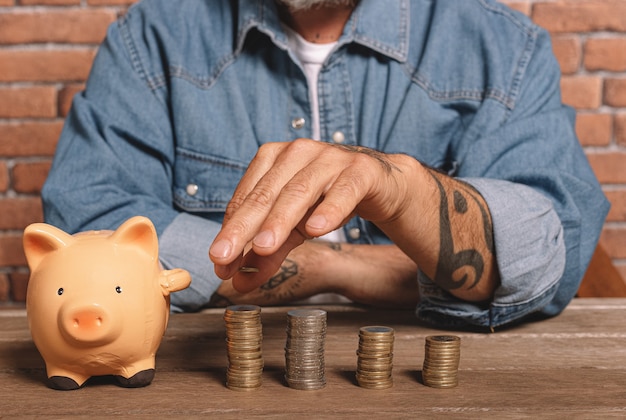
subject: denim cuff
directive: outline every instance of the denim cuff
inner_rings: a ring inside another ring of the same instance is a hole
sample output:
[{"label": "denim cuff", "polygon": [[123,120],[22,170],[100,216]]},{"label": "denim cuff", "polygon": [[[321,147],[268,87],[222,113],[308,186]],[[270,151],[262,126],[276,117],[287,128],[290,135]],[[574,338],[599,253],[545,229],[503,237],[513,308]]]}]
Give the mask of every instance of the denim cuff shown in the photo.
[{"label": "denim cuff", "polygon": [[207,304],[215,291],[223,281],[215,275],[213,265],[208,255],[209,248],[222,225],[218,223],[185,213],[180,213],[164,231],[160,238],[159,245],[160,249],[159,256],[162,265],[167,269],[180,267],[186,269],[192,277],[191,285],[187,289],[171,294],[171,308],[172,312],[191,311],[197,311]]}]

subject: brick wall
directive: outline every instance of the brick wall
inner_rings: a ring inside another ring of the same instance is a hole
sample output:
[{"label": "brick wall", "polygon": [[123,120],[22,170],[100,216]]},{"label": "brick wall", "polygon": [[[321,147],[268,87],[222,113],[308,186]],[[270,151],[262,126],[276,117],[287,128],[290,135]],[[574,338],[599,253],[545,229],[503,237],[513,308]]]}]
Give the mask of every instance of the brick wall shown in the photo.
[{"label": "brick wall", "polygon": [[133,0],[0,0],[0,306],[25,302],[28,273],[21,243],[22,230],[30,223],[42,221],[42,211],[39,194],[50,166],[57,140],[74,94],[81,89],[87,76],[98,45],[102,40],[108,26]]},{"label": "brick wall", "polygon": [[[43,220],[39,193],[49,168],[59,134],[73,95],[83,86],[98,44],[102,39],[108,26],[133,0],[0,0],[0,306],[24,302],[28,275],[21,244],[21,232],[28,224]],[[554,48],[563,73],[562,85],[564,101],[578,110],[577,129],[579,137],[612,205],[600,240],[626,279],[626,18],[626,0],[521,0],[503,2],[530,16],[553,34]]]}]

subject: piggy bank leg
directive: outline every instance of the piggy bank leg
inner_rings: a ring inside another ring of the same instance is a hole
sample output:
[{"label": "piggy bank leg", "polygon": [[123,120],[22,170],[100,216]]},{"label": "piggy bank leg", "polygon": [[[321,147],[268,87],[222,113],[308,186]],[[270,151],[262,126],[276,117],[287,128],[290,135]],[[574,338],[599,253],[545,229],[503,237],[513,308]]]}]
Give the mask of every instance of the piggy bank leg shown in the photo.
[{"label": "piggy bank leg", "polygon": [[144,387],[151,384],[155,374],[155,369],[147,369],[142,371],[141,371],[128,378],[120,375],[115,376],[116,379],[120,386],[128,388],[135,388]]},{"label": "piggy bank leg", "polygon": [[62,376],[54,376],[48,378],[47,382],[47,386],[53,389],[58,390],[74,390],[78,389],[82,387],[82,385],[80,385],[75,381],[71,378]]},{"label": "piggy bank leg", "polygon": [[135,388],[147,386],[152,382],[155,374],[155,358],[153,356],[133,363],[132,365],[126,366],[120,374],[115,376],[117,381],[121,386],[129,388]]},{"label": "piggy bank leg", "polygon": [[89,378],[89,376],[78,374],[75,372],[71,372],[53,367],[47,366],[46,370],[48,374],[47,385],[49,387],[56,390],[73,390],[81,388]]}]

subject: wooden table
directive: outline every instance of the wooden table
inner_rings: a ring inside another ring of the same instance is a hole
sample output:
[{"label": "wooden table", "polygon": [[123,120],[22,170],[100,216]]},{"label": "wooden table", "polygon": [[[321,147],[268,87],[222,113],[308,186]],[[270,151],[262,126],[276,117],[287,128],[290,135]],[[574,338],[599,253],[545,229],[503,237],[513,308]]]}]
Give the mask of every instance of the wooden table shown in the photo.
[{"label": "wooden table", "polygon": [[[149,387],[138,389],[125,389],[114,385],[109,378],[97,378],[78,391],[56,391],[46,388],[43,362],[31,341],[24,310],[0,310],[0,417],[29,416],[63,417],[140,416],[153,418],[206,416],[243,419],[261,415],[276,418],[406,418],[556,418],[560,419],[626,417],[626,299],[577,299],[561,315],[550,320],[528,324],[495,333],[455,332],[462,340],[459,386],[452,389],[435,389],[422,385],[421,380],[425,336],[443,332],[419,324],[411,311],[376,311],[353,307],[329,306],[326,346],[326,388],[316,391],[298,391],[286,386],[283,379],[286,312],[289,308],[263,308],[265,370],[262,388],[249,392],[236,392],[225,387],[226,356],[223,310],[210,310],[202,313],[173,315],[158,354],[156,378]],[[395,328],[393,387],[386,390],[361,389],[354,379],[359,326],[386,325]]]}]

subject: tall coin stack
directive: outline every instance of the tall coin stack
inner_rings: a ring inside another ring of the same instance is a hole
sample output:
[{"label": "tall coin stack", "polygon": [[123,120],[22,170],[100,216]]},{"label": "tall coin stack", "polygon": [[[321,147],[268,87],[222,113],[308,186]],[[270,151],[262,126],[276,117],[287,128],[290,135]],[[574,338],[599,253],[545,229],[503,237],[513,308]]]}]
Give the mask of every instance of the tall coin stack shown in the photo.
[{"label": "tall coin stack", "polygon": [[440,336],[427,336],[425,342],[425,355],[422,373],[424,384],[430,387],[437,388],[450,388],[458,386],[458,370],[460,358],[460,337],[449,335],[442,335]]},{"label": "tall coin stack", "polygon": [[357,363],[356,380],[361,387],[371,389],[383,389],[390,388],[393,384],[392,376],[393,356],[394,332],[393,328],[382,326],[368,326],[360,328],[359,334],[359,346],[357,352]]},{"label": "tall coin stack", "polygon": [[322,388],[326,385],[325,372],[324,350],[326,331],[326,312],[319,309],[296,309],[288,312],[287,335],[285,350],[285,379],[290,388],[302,390],[313,390]]},{"label": "tall coin stack", "polygon": [[233,305],[226,308],[224,315],[225,320],[228,363],[226,384],[229,389],[244,391],[252,390],[260,387],[262,383],[262,373],[264,364],[262,353],[262,326],[260,317],[261,307],[254,305]]}]

